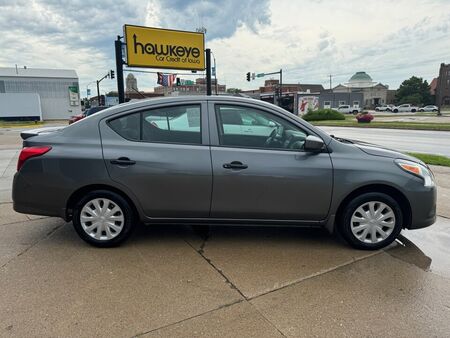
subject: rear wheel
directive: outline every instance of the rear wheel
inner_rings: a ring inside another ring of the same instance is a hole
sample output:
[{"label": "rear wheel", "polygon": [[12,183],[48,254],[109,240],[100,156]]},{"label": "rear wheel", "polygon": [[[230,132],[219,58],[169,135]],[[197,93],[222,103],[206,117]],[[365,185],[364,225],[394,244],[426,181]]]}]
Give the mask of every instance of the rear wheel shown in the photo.
[{"label": "rear wheel", "polygon": [[113,192],[104,190],[98,190],[89,193],[80,200],[75,206],[73,216],[73,225],[79,236],[85,241],[92,245],[99,247],[110,247],[119,245],[127,239],[131,233],[134,223],[133,211],[130,205],[123,197]]},{"label": "rear wheel", "polygon": [[393,111],[394,113],[398,113],[398,109],[394,109]]},{"label": "rear wheel", "polygon": [[343,236],[351,246],[359,249],[374,250],[382,248],[392,243],[399,234],[402,229],[403,219],[401,208],[397,201],[390,196],[383,193],[375,193],[366,193],[356,197],[348,203],[343,212],[340,219],[339,230]]}]

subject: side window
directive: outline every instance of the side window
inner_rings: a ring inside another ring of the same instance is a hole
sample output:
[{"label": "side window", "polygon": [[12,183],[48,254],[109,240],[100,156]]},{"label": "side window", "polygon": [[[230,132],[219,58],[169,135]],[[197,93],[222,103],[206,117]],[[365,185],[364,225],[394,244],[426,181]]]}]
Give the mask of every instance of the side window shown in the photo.
[{"label": "side window", "polygon": [[110,127],[117,133],[121,136],[127,139],[135,141],[140,141],[140,113],[134,113],[132,114],[126,115],[115,119],[109,122]]},{"label": "side window", "polygon": [[243,106],[225,105],[216,105],[215,109],[218,123],[219,139],[220,145],[234,147],[258,148],[267,149],[290,149],[295,150],[302,149],[307,135],[306,133],[294,125],[280,117],[261,110]]},{"label": "side window", "polygon": [[201,111],[199,105],[185,105],[181,106],[175,106],[155,109],[143,112],[142,127],[142,140],[149,142],[186,143],[184,144],[201,144]]},{"label": "side window", "polygon": [[185,105],[160,108],[134,113],[117,118],[109,122],[110,127],[121,136],[129,140],[136,141],[170,143],[195,144],[201,144],[201,112],[200,105]]}]

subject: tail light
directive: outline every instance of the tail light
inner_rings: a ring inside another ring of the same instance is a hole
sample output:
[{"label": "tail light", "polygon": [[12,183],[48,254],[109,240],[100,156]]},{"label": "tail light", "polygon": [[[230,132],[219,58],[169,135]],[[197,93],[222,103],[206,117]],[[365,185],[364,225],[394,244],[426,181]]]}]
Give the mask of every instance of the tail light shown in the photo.
[{"label": "tail light", "polygon": [[27,159],[28,160],[29,158],[41,156],[51,150],[53,148],[50,146],[34,146],[30,147],[24,147],[20,153],[17,165],[17,171],[19,171]]}]

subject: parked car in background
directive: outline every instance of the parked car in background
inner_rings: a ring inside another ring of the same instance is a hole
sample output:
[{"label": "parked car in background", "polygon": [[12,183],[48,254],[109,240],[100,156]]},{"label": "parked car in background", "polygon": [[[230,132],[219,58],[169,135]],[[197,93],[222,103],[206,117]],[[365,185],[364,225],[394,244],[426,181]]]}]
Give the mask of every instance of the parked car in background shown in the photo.
[{"label": "parked car in background", "polygon": [[377,106],[375,109],[375,111],[387,111],[391,112],[393,108],[393,105],[389,105],[383,104],[384,105]]},{"label": "parked car in background", "polygon": [[360,107],[356,107],[349,105],[341,105],[337,108],[333,108],[333,110],[335,110],[341,113],[346,114],[352,114],[350,113],[356,114],[362,111]]},{"label": "parked car in background", "polygon": [[419,111],[422,112],[436,112],[438,111],[438,107],[434,105],[429,105],[425,106],[421,108],[419,108]]},{"label": "parked car in background", "polygon": [[403,105],[396,106],[392,108],[392,110],[394,113],[401,112],[416,112],[420,109],[418,107],[411,104],[401,104]]},{"label": "parked car in background", "polygon": [[95,106],[97,107],[93,107],[89,108],[82,113],[77,115],[72,116],[69,120],[69,124],[71,124],[80,120],[86,117],[96,113],[107,108],[109,108],[105,106]]}]

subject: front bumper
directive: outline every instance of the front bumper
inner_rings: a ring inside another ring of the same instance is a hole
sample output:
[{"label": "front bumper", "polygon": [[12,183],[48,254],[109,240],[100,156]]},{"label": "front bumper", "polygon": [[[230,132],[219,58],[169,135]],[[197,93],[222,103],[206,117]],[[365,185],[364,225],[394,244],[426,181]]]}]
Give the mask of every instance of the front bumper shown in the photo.
[{"label": "front bumper", "polygon": [[436,219],[437,190],[436,186],[431,187],[427,188],[422,186],[421,189],[408,192],[408,199],[410,203],[411,209],[411,223],[405,228],[412,229],[417,229],[426,227],[431,225],[435,223]]}]

